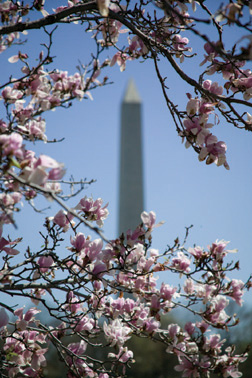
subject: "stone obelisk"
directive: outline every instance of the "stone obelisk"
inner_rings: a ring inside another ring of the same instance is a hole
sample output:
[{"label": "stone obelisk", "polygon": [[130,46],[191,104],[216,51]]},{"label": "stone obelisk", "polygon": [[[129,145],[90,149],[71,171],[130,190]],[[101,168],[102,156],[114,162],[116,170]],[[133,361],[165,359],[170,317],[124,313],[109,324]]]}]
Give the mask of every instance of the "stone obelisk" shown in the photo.
[{"label": "stone obelisk", "polygon": [[122,232],[126,233],[128,229],[134,230],[137,225],[141,223],[140,215],[143,210],[144,205],[143,190],[143,176],[142,137],[141,106],[141,99],[136,88],[133,80],[131,79],[128,83],[121,106],[121,125],[120,148],[120,175],[119,198],[119,236]]}]

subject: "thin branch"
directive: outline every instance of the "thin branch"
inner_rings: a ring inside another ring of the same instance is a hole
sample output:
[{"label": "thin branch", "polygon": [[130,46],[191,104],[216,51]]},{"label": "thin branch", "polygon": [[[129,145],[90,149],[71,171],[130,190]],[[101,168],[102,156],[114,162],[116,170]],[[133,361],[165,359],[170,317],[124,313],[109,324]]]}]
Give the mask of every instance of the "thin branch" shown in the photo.
[{"label": "thin branch", "polygon": [[25,186],[27,186],[53,199],[57,203],[65,210],[81,221],[83,223],[91,230],[93,231],[101,237],[101,239],[107,243],[111,242],[107,239],[99,228],[95,226],[93,226],[85,219],[81,216],[73,209],[69,207],[56,195],[54,191],[47,189],[35,184],[31,183],[28,182],[18,176],[12,172],[8,172],[9,175],[14,179],[21,184]]}]

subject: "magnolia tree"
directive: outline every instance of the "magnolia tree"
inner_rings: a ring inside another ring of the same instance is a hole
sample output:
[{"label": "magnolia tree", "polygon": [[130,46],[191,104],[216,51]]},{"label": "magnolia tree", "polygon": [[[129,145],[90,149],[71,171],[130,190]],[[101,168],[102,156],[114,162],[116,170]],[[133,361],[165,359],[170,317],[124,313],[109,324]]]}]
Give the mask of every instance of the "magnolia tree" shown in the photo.
[{"label": "magnolia tree", "polygon": [[[32,1],[1,1],[0,53],[6,64],[20,64],[20,76],[1,79],[2,118],[0,122],[1,169],[0,220],[0,288],[1,292],[0,315],[1,360],[0,371],[2,377],[44,377],[49,347],[54,347],[61,361],[65,363],[68,377],[121,377],[134,361],[133,351],[128,349],[127,341],[134,335],[163,343],[167,352],[177,356],[176,370],[184,377],[209,377],[216,373],[223,377],[240,377],[239,364],[247,359],[247,353],[236,354],[234,346],[224,347],[224,341],[215,329],[225,330],[239,323],[234,314],[228,315],[226,310],[231,300],[242,306],[244,290],[251,288],[251,277],[245,282],[232,278],[232,272],[240,265],[224,261],[229,252],[226,241],[216,241],[206,248],[196,247],[187,249],[177,240],[162,253],[152,247],[152,231],[157,226],[155,212],[141,213],[141,224],[134,230],[127,230],[115,240],[108,240],[100,230],[109,212],[101,199],[84,197],[74,203],[74,195],[82,190],[85,182],[74,183],[75,191],[69,197],[73,203],[68,207],[61,187],[64,182],[64,167],[52,157],[44,154],[37,156],[32,149],[37,140],[47,142],[45,114],[57,107],[68,107],[70,101],[87,98],[93,89],[106,84],[107,78],[101,78],[104,69],[118,64],[122,72],[133,59],[151,60],[179,136],[185,141],[185,145],[194,149],[200,161],[228,168],[225,141],[218,141],[212,130],[219,119],[236,127],[252,132],[252,117],[248,111],[252,106],[252,72],[245,64],[252,58],[252,1],[223,2],[220,8],[211,10],[217,2],[199,0],[179,1],[168,0],[148,1],[71,0],[52,10],[50,1],[36,0]],[[96,42],[97,48],[89,67],[81,66],[76,73],[70,74],[54,67],[53,50],[54,24],[80,24]],[[36,204],[38,194],[56,203],[59,211],[46,217],[41,235],[45,242],[35,250],[21,244],[22,234],[17,240],[6,234],[6,225],[16,227],[15,213],[20,210],[21,201]],[[169,95],[159,65],[164,59],[181,79],[191,86],[186,108],[181,110]],[[195,58],[189,40],[193,34],[204,47],[205,52],[198,70],[199,76],[197,81],[186,72],[186,60]],[[35,66],[27,54],[25,39],[37,28],[44,29],[45,38]],[[192,314],[194,319],[183,326],[172,324],[165,328],[160,323],[161,316],[178,308]],[[168,271],[179,276],[183,283],[177,287],[168,282],[158,282],[156,272]],[[226,33],[236,26],[243,35],[228,51],[225,46]],[[38,305],[44,309],[52,321],[50,325],[38,319]],[[204,27],[210,27],[216,39],[204,33]],[[101,360],[95,352],[105,347],[106,351]],[[96,235],[95,240],[83,233],[83,229]],[[31,306],[22,307],[24,297],[31,302]],[[111,53],[111,59],[103,59],[104,51]],[[213,82],[210,75],[219,80]]]}]

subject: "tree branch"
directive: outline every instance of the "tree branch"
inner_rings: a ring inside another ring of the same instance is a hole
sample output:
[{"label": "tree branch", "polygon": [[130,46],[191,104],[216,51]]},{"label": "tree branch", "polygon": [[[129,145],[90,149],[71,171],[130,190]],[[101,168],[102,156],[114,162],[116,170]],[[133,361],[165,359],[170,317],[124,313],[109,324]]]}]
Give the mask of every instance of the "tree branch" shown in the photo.
[{"label": "tree branch", "polygon": [[28,22],[19,22],[13,25],[5,26],[0,28],[0,35],[9,34],[15,32],[22,32],[25,30],[37,29],[60,22],[63,19],[74,14],[79,13],[83,13],[87,11],[98,11],[96,1],[90,1],[90,2],[73,6],[54,14],[51,14],[47,16],[37,20]]}]

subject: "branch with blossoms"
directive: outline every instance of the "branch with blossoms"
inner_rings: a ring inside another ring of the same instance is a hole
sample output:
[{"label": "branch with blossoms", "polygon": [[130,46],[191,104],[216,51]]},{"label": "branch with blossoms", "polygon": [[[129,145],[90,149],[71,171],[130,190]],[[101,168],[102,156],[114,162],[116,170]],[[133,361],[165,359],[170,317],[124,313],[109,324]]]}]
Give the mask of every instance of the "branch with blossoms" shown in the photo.
[{"label": "branch with blossoms", "polygon": [[[152,247],[152,232],[157,226],[155,212],[142,213],[141,222],[135,230],[127,230],[115,240],[108,240],[101,229],[108,215],[108,205],[103,205],[102,198],[83,197],[70,208],[64,200],[73,201],[84,187],[84,181],[79,181],[80,188],[67,195],[62,188],[63,183],[76,188],[76,182],[66,181],[64,164],[45,154],[37,155],[29,146],[41,140],[47,142],[44,114],[58,107],[67,108],[77,99],[91,98],[91,91],[108,83],[107,76],[99,80],[102,71],[117,64],[122,72],[132,59],[153,60],[162,91],[179,135],[185,142],[186,147],[193,147],[200,160],[228,168],[226,157],[226,144],[218,139],[211,131],[218,119],[251,132],[252,116],[246,111],[251,105],[252,91],[251,70],[245,66],[251,55],[251,37],[245,34],[237,43],[242,43],[240,54],[236,45],[226,52],[225,30],[236,25],[246,32],[251,31],[251,20],[246,19],[246,11],[251,11],[251,6],[234,2],[222,6],[214,13],[203,2],[187,1],[128,2],[101,0],[87,2],[73,0],[48,13],[44,0],[37,0],[32,3],[5,1],[0,4],[1,27],[0,52],[17,43],[21,46],[20,33],[43,27],[49,42],[44,44],[35,65],[24,50],[8,58],[9,63],[21,64],[21,75],[16,80],[12,76],[1,85],[1,98],[6,117],[0,121],[0,251],[1,255],[0,276],[0,290],[2,294],[0,313],[0,337],[3,344],[1,352],[4,358],[0,367],[1,377],[42,377],[47,364],[49,348],[54,347],[65,364],[68,378],[87,377],[104,378],[125,376],[126,368],[134,362],[134,351],[129,349],[128,341],[135,335],[164,343],[167,352],[176,355],[179,363],[174,368],[187,377],[209,377],[215,373],[225,377],[240,377],[239,365],[247,359],[247,351],[236,355],[234,346],[224,349],[224,341],[216,330],[226,330],[237,325],[238,321],[235,315],[227,315],[230,301],[242,306],[244,291],[252,287],[251,276],[245,283],[231,277],[233,271],[239,269],[239,264],[226,262],[230,253],[224,240],[214,242],[205,249],[200,247],[188,248],[175,239],[174,244],[161,253]],[[72,74],[53,67],[53,36],[58,24],[79,23],[91,32],[96,45],[96,54],[91,54],[91,62],[86,65],[80,64],[76,73]],[[57,204],[59,209],[56,214],[46,217],[43,230],[39,234],[43,244],[37,249],[21,238],[6,237],[6,224],[16,225],[15,215],[23,199],[32,202],[36,210],[36,199],[39,194]],[[187,106],[183,110],[173,101],[160,67],[160,61],[165,60],[172,70],[193,89],[187,92]],[[194,33],[204,44],[205,52],[199,74],[198,80],[189,75],[186,64],[196,58],[188,39]],[[160,320],[162,316],[179,308],[195,318],[183,326],[171,324],[164,328]],[[158,282],[157,272],[167,272],[167,278],[178,276],[181,283],[178,288],[167,282]],[[201,24],[208,24],[217,32],[218,40],[213,41],[201,31]],[[6,304],[5,298],[15,298],[15,304],[26,298],[33,307],[28,309],[19,305]],[[53,322],[49,327],[39,318],[38,304]],[[103,350],[104,358],[94,358],[95,351]],[[111,51],[111,58],[103,58],[106,50]],[[217,81],[208,80],[205,75],[214,75]],[[95,234],[94,241],[84,230]],[[197,17],[198,7],[204,16]],[[46,29],[50,24],[54,27],[51,32]]]},{"label": "branch with blossoms", "polygon": [[[118,63],[121,70],[125,69],[126,61],[141,57],[154,59],[156,67],[160,56],[164,56],[179,76],[201,94],[200,100],[204,105],[204,114],[199,114],[200,121],[198,126],[192,127],[197,135],[199,133],[205,137],[197,141],[195,135],[191,138],[186,138],[189,145],[196,146],[195,151],[199,153],[199,160],[206,160],[207,164],[214,162],[218,165],[223,165],[228,169],[228,164],[226,160],[226,146],[224,142],[218,142],[217,137],[208,131],[209,123],[207,122],[209,114],[215,111],[220,113],[228,123],[240,128],[251,130],[251,115],[245,112],[241,114],[236,108],[236,103],[251,108],[251,71],[242,69],[245,63],[234,55],[234,50],[229,54],[223,47],[222,31],[219,43],[207,42],[204,47],[207,53],[202,64],[208,61],[212,64],[200,76],[199,82],[192,78],[178,65],[174,58],[179,58],[181,63],[187,58],[192,57],[185,54],[192,49],[187,47],[189,40],[172,31],[167,33],[168,26],[181,30],[196,31],[190,25],[192,21],[180,14],[178,8],[174,8],[174,15],[171,11],[162,19],[151,19],[149,12],[147,16],[142,15],[133,23],[131,14],[125,19],[124,14],[127,10],[121,13],[119,9],[115,12],[113,7],[113,17],[116,21],[109,26],[113,36],[112,43],[117,44],[120,26],[124,24],[135,35],[131,41],[129,37],[129,48],[118,51],[112,60],[111,64]],[[223,95],[223,87],[216,82],[212,83],[208,80],[203,81],[203,76],[207,74],[222,73],[225,81],[224,87],[228,93],[231,87],[233,94],[230,96]],[[184,112],[176,112],[183,124]],[[233,93],[243,93],[243,99],[235,97]],[[215,19],[214,24],[220,33],[221,27]],[[182,13],[188,10],[187,5],[181,5]],[[159,2],[165,3],[164,7],[173,7],[167,2]],[[161,84],[164,85],[164,77],[159,77]],[[101,43],[106,44],[107,36]],[[98,26],[98,30],[103,31],[102,27]],[[186,136],[184,131],[180,136]],[[115,33],[117,22],[117,35]],[[172,115],[174,108],[170,109]],[[224,110],[226,105],[229,110]],[[221,60],[215,59],[220,56]],[[168,95],[166,92],[166,103]],[[173,102],[169,99],[169,104]],[[243,116],[247,115],[247,119]]]},{"label": "branch with blossoms", "polygon": [[[2,308],[1,335],[4,342],[3,351],[6,357],[4,367],[9,377],[19,374],[34,376],[46,366],[46,359],[49,345],[53,344],[62,356],[67,367],[69,377],[80,377],[84,374],[99,377],[120,376],[127,365],[133,362],[133,352],[127,348],[127,341],[134,335],[160,339],[166,345],[167,353],[172,353],[178,356],[178,365],[174,368],[179,371],[187,371],[196,376],[206,376],[211,372],[229,376],[238,372],[239,363],[245,361],[247,354],[235,355],[234,350],[225,352],[222,347],[224,342],[219,334],[208,333],[212,328],[226,329],[237,324],[238,320],[233,316],[227,315],[226,310],[231,299],[241,306],[245,285],[242,281],[236,279],[228,280],[228,273],[238,268],[238,264],[225,263],[226,256],[232,251],[227,250],[227,241],[217,241],[206,249],[196,247],[187,249],[176,240],[174,245],[161,254],[155,249],[151,248],[152,232],[159,224],[155,224],[155,213],[142,213],[142,223],[135,229],[104,245],[102,239],[93,240],[78,230],[82,224],[61,211],[53,217],[47,219],[45,225],[44,246],[38,251],[33,252],[28,247],[22,263],[14,263],[18,251],[12,247],[14,242],[16,247],[20,240],[12,242],[1,239],[1,251],[5,254],[4,263],[0,271],[1,281],[0,290],[6,295],[28,297],[35,305],[41,303],[50,316],[57,320],[57,325],[48,327],[35,318],[39,311],[35,306],[27,311],[22,307],[14,310],[14,320],[10,321],[6,309]],[[107,208],[102,206],[102,201],[85,197],[74,207],[82,216],[92,222],[102,225],[108,214]],[[188,322],[183,328],[175,324],[170,324],[167,329],[163,329],[160,322],[161,316],[178,308],[194,313],[195,322]],[[180,289],[163,282],[160,287],[153,273],[164,271],[177,274],[185,279]],[[91,350],[109,347],[108,355],[104,361],[93,359]],[[63,253],[61,243],[67,232],[70,232],[70,245]],[[80,340],[75,343],[70,341],[74,334]],[[125,299],[123,293],[132,295]],[[249,280],[247,287],[252,286]],[[8,322],[13,329],[7,327]]]},{"label": "branch with blossoms", "polygon": [[[156,2],[155,4],[140,2],[132,7],[130,1],[125,5],[121,5],[121,1],[95,1],[87,2],[78,1],[68,2],[68,6],[60,6],[50,14],[44,10],[44,1],[27,6],[16,4],[12,6],[8,2],[2,10],[6,21],[6,13],[11,12],[11,22],[1,28],[0,35],[11,34],[57,24],[62,22],[66,23],[77,22],[86,23],[89,30],[93,31],[98,46],[109,47],[114,47],[118,50],[111,60],[110,67],[117,63],[121,70],[125,69],[127,61],[141,58],[146,59],[156,59],[156,66],[159,59],[165,59],[178,76],[196,91],[198,101],[205,103],[204,113],[200,112],[193,122],[197,125],[191,129],[197,134],[192,136],[190,125],[189,136],[187,131],[189,121],[184,120],[185,109],[176,113],[183,125],[183,132],[179,131],[179,135],[187,140],[186,147],[192,145],[199,157],[200,161],[205,160],[208,164],[215,163],[228,168],[226,157],[226,143],[219,140],[209,129],[208,116],[212,113],[217,117],[222,116],[222,120],[239,128],[251,131],[251,115],[246,111],[251,106],[251,70],[242,68],[251,55],[251,43],[246,46],[239,45],[243,41],[250,40],[249,35],[245,34],[240,40],[236,41],[243,54],[236,53],[237,47],[235,43],[229,51],[225,49],[225,31],[236,25],[246,33],[251,30],[251,21],[244,16],[252,12],[249,5],[239,3],[224,5],[214,11],[204,4],[191,1],[180,3],[165,1]],[[194,58],[188,37],[181,37],[180,32],[192,33],[205,43],[205,49],[206,53],[202,64],[209,63],[207,69],[199,74],[199,79],[195,80],[187,73],[186,60]],[[43,110],[50,109],[55,106],[64,105],[61,97],[47,94],[47,100],[43,101]],[[200,29],[200,24],[207,24],[217,31],[218,40],[214,42],[204,33]],[[22,20],[23,15],[31,13],[36,10],[41,10],[43,17],[36,20],[27,22]],[[204,84],[208,80],[202,80],[206,74],[211,75],[222,76],[223,86],[216,82]],[[124,41],[120,42],[122,33],[128,33],[128,47],[120,47],[125,45]],[[83,96],[83,89],[78,88],[74,96]],[[204,16],[195,17],[199,8]],[[214,90],[211,84],[217,85],[219,89]],[[108,65],[109,61],[105,60],[102,66]],[[57,81],[67,79],[62,77],[57,77]],[[239,105],[244,106],[244,111],[240,110]],[[70,94],[66,102],[73,98]],[[190,5],[193,11],[188,14]],[[176,62],[178,58],[183,67]],[[168,94],[170,103],[174,103]],[[95,57],[93,64],[97,65]],[[173,114],[173,108],[168,107]],[[44,125],[35,127],[41,129]],[[124,25],[128,29],[121,29]],[[164,77],[160,82],[164,83]],[[97,38],[101,35],[102,39]]]},{"label": "branch with blossoms", "polygon": [[39,55],[38,63],[36,67],[30,67],[27,61],[29,55],[20,53],[12,57],[8,60],[12,63],[20,61],[25,64],[21,70],[25,75],[18,79],[12,79],[2,87],[2,97],[6,110],[6,117],[9,121],[8,123],[1,121],[1,127],[2,131],[13,132],[17,132],[28,140],[39,140],[48,141],[45,134],[46,128],[46,121],[40,116],[46,112],[52,110],[58,107],[67,107],[71,106],[71,101],[75,99],[81,100],[89,97],[92,99],[91,91],[98,87],[106,84],[107,78],[104,78],[103,82],[99,82],[97,78],[100,74],[102,69],[108,65],[106,59],[101,65],[99,62],[99,56],[103,48],[98,48],[96,54],[89,65],[85,66],[79,67],[79,72],[71,76],[66,72],[54,70],[48,71],[44,71],[44,65],[52,64],[53,58],[51,55],[52,38],[55,28],[51,33],[45,31],[49,38],[49,45],[44,44],[46,51],[46,56],[42,50]]}]

